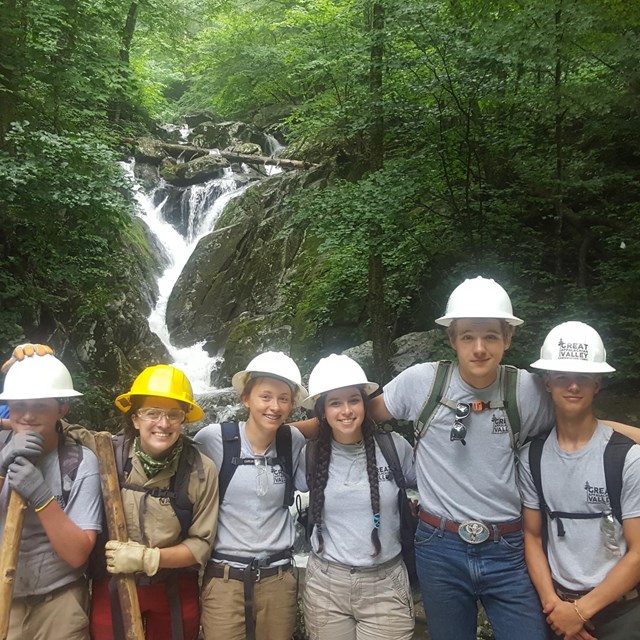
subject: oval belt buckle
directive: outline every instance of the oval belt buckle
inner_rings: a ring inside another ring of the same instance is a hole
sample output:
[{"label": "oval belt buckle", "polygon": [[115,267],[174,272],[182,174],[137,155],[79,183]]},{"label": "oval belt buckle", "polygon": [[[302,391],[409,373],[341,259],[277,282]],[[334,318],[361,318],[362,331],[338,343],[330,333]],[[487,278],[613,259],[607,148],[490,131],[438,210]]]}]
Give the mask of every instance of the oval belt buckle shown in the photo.
[{"label": "oval belt buckle", "polygon": [[479,521],[472,520],[461,523],[458,529],[458,534],[461,538],[461,539],[470,544],[479,544],[486,541],[490,535],[490,530],[485,524]]}]

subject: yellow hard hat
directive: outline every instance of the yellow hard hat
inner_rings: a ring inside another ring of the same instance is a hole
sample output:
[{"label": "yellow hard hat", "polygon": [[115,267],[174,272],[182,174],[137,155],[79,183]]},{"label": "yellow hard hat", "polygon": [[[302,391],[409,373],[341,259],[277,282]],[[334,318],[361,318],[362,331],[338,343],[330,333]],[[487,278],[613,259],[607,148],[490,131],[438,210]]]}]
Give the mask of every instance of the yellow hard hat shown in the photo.
[{"label": "yellow hard hat", "polygon": [[162,364],[148,367],[140,373],[133,383],[129,392],[119,395],[115,400],[116,406],[126,414],[132,407],[131,396],[155,396],[173,399],[188,404],[189,408],[185,418],[186,422],[196,422],[204,417],[204,412],[194,401],[190,381],[182,371],[172,366]]}]

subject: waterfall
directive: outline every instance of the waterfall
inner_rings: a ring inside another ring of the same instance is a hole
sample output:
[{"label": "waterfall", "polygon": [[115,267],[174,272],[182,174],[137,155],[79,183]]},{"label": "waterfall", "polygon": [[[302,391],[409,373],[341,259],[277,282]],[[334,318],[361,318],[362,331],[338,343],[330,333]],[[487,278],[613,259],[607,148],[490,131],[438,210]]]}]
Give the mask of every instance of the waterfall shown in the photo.
[{"label": "waterfall", "polygon": [[148,319],[151,330],[158,335],[167,348],[176,366],[185,372],[192,384],[195,394],[203,394],[213,390],[210,383],[211,373],[219,358],[209,356],[203,348],[204,340],[186,348],[177,348],[171,342],[166,322],[167,303],[174,286],[190,256],[201,238],[213,230],[214,224],[228,202],[242,194],[247,188],[248,184],[238,185],[231,169],[225,169],[223,176],[201,185],[196,185],[186,188],[181,198],[180,207],[188,223],[185,236],[165,219],[164,210],[169,196],[163,197],[158,204],[154,204],[155,196],[167,187],[163,180],[149,193],[145,192],[134,176],[134,160],[121,164],[132,181],[134,196],[137,203],[136,214],[143,220],[164,250],[168,258],[168,263],[158,282],[159,295],[157,302]]}]

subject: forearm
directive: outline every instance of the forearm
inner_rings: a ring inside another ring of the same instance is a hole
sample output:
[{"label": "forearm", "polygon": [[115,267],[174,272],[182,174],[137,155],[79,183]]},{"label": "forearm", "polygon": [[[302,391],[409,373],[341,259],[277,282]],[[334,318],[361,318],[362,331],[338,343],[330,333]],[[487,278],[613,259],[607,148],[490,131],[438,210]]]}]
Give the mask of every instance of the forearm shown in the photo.
[{"label": "forearm", "polygon": [[317,418],[313,418],[305,420],[290,423],[295,427],[308,439],[313,439],[318,436],[319,426],[319,422]]},{"label": "forearm", "polygon": [[604,581],[577,602],[581,613],[585,618],[589,619],[608,605],[614,602],[624,594],[634,588],[640,581],[640,553],[630,549],[607,575]]},{"label": "forearm", "polygon": [[171,547],[160,549],[160,558],[159,567],[162,568],[173,569],[189,567],[198,564],[198,562],[189,548],[185,544],[181,543]]},{"label": "forearm", "polygon": [[630,438],[636,442],[636,443],[640,444],[640,428],[625,424],[613,421],[603,420],[602,422],[612,428],[616,431]]},{"label": "forearm", "polygon": [[555,591],[553,584],[552,577],[547,558],[543,550],[542,543],[540,538],[529,534],[525,531],[525,558],[529,575],[545,610],[553,603],[560,600]]},{"label": "forearm", "polygon": [[77,526],[63,511],[55,499],[36,513],[54,549],[63,560],[73,567],[77,568],[82,566],[87,561],[96,541],[97,531],[84,530]]}]

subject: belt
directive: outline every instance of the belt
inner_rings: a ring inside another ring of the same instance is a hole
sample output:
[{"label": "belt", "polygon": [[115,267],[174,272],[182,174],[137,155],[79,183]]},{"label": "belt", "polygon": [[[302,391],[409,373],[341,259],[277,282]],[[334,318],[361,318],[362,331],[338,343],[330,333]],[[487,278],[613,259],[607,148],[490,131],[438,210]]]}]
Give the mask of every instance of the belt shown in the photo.
[{"label": "belt", "polygon": [[502,523],[486,523],[476,520],[471,520],[460,523],[421,510],[419,514],[420,520],[436,528],[443,526],[444,530],[459,535],[461,539],[470,544],[478,544],[487,541],[492,541],[506,534],[518,532],[522,530],[522,523],[520,519],[513,521]]},{"label": "belt", "polygon": [[244,582],[247,578],[252,583],[258,582],[262,579],[276,575],[280,572],[288,569],[292,566],[291,561],[278,566],[265,568],[248,566],[243,568],[232,567],[228,565],[213,563],[211,562],[207,564],[205,572],[205,578],[215,577],[218,578],[227,578]]},{"label": "belt", "polygon": [[[575,601],[589,593],[592,589],[581,591],[566,589],[561,585],[554,581],[554,588],[556,593],[562,600],[571,602]],[[640,589],[637,587],[621,595],[615,602],[630,601],[640,597]]]}]

